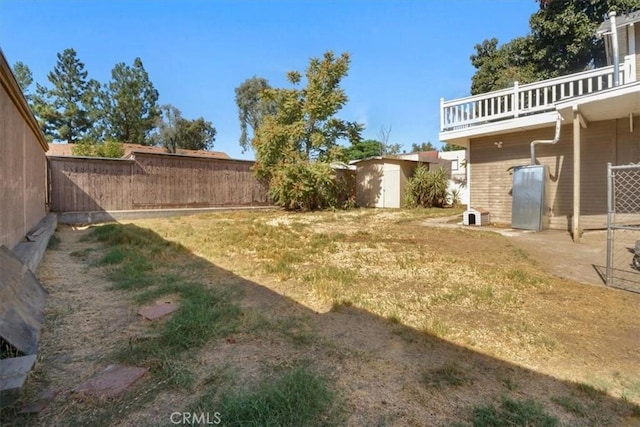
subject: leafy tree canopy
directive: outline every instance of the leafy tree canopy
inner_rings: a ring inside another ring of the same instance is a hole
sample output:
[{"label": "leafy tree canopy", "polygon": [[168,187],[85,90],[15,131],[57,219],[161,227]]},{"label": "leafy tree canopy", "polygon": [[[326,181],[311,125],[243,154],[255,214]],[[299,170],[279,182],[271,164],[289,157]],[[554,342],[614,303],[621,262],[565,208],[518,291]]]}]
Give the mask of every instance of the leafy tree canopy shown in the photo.
[{"label": "leafy tree canopy", "polygon": [[474,46],[475,53],[470,57],[472,64],[477,70],[472,78],[471,93],[477,94],[512,86],[515,81],[526,83],[578,72],[605,64],[605,54],[603,42],[595,37],[595,31],[610,10],[616,10],[619,14],[640,8],[640,0],[537,0],[541,8],[530,17],[530,33],[499,46],[495,37]]},{"label": "leafy tree canopy", "polygon": [[442,152],[454,151],[461,150],[465,150],[466,148],[462,146],[457,145],[448,143],[445,143],[441,149]]},{"label": "leafy tree canopy", "polygon": [[[271,88],[267,80],[263,78],[255,76],[244,81],[240,86],[235,89],[235,100],[238,107],[238,111],[241,129],[240,144],[244,152],[251,147],[251,140],[256,131],[259,127],[265,115],[275,113],[275,106],[273,102],[267,102],[261,95],[264,90]],[[248,131],[251,127],[252,136],[250,137]]]},{"label": "leafy tree canopy", "polygon": [[123,156],[125,152],[123,143],[118,141],[108,140],[103,143],[99,143],[91,142],[87,140],[83,140],[76,144],[72,148],[72,154],[75,156],[96,157],[119,158]]},{"label": "leafy tree canopy", "polygon": [[322,58],[312,58],[305,74],[307,84],[301,88],[302,76],[297,70],[289,72],[287,77],[293,88],[264,89],[260,97],[275,107],[274,112],[265,116],[256,132],[252,142],[257,161],[254,170],[259,177],[269,181],[275,169],[285,163],[301,161],[329,161],[339,158],[342,150],[338,145],[338,141],[347,140],[353,143],[359,141],[363,125],[339,119],[336,115],[346,103],[348,98],[340,85],[341,80],[347,75],[349,64],[349,56],[346,52],[337,57],[331,52],[326,52]]},{"label": "leafy tree canopy", "polygon": [[411,148],[411,152],[436,151],[438,151],[437,150],[434,145],[430,142],[424,142],[419,144],[413,143]]},{"label": "leafy tree canopy", "polygon": [[344,158],[348,161],[355,160],[384,155],[384,147],[382,142],[376,140],[370,139],[366,139],[368,140],[357,141],[352,144],[348,147],[344,149]]},{"label": "leafy tree canopy", "polygon": [[166,148],[168,152],[176,153],[178,149],[201,150],[208,150],[213,148],[213,143],[215,139],[216,130],[210,122],[201,117],[194,120],[183,119],[181,111],[172,105],[164,105],[160,108],[161,116],[158,120],[158,133],[154,135],[152,139],[156,145],[160,145]]}]

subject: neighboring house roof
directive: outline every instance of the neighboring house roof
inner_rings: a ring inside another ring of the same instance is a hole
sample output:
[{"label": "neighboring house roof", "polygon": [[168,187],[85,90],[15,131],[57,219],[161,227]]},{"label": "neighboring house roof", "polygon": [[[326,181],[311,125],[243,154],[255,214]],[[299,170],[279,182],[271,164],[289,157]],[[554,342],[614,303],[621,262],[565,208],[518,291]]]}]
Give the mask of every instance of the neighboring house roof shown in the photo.
[{"label": "neighboring house roof", "polygon": [[416,160],[422,162],[430,163],[437,162],[439,156],[438,151],[434,150],[429,151],[421,151],[410,153],[406,153],[398,155],[397,157],[402,159],[411,160]]},{"label": "neighboring house roof", "polygon": [[[635,23],[640,22],[640,10],[637,10],[624,15],[616,16],[616,27],[620,27],[626,25],[634,24]],[[596,31],[596,34],[601,35],[610,31],[611,31],[611,23],[609,18],[600,25]]]},{"label": "neighboring house roof", "polygon": [[[187,156],[223,159],[231,159],[225,152],[197,150],[186,150],[180,149],[175,153],[168,153],[166,149],[162,147],[145,146],[137,144],[131,144],[125,143],[124,146],[125,153],[123,157],[125,158],[130,157],[132,153],[166,154],[168,155],[175,154]],[[49,156],[73,156],[72,150],[74,145],[72,144],[57,144],[53,143],[49,145],[49,150],[46,154]]]}]

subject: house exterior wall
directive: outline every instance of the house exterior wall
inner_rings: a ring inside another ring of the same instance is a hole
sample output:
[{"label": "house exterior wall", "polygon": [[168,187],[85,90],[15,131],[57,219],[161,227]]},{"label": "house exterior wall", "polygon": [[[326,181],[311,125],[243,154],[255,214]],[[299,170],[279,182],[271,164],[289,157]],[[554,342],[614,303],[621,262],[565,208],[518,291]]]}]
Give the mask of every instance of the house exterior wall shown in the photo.
[{"label": "house exterior wall", "polygon": [[11,249],[46,215],[46,143],[11,73],[5,58],[0,56],[0,117],[2,121],[0,128],[0,245],[4,245]]},{"label": "house exterior wall", "polygon": [[618,58],[621,64],[624,60],[625,56],[629,54],[629,33],[628,28],[629,27],[626,26],[618,28]]},{"label": "house exterior wall", "polygon": [[[531,131],[511,133],[471,139],[469,151],[470,175],[470,206],[488,209],[493,222],[510,224],[511,220],[512,167],[530,164],[530,141],[553,138],[553,127]],[[634,133],[630,132],[629,119],[590,122],[587,128],[581,130],[581,228],[603,228],[606,224],[607,200],[606,163],[623,164],[640,161],[640,119],[634,118]],[[536,145],[536,163],[547,165],[549,176],[547,188],[549,202],[550,228],[568,229],[573,211],[573,124],[566,124],[562,126],[560,141],[554,145]],[[494,145],[496,141],[502,141],[502,149]]]},{"label": "house exterior wall", "polygon": [[467,183],[466,150],[453,150],[455,151],[441,152],[439,154],[440,158],[451,161],[451,177],[448,188],[448,191],[457,191],[459,195],[461,204],[465,205],[469,205],[469,189]]}]

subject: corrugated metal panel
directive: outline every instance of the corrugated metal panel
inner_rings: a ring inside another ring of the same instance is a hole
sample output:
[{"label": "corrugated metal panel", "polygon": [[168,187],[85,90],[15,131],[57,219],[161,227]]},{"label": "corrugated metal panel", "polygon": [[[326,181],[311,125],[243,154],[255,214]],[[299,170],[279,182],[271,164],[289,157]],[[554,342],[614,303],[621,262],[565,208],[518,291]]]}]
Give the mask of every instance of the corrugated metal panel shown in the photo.
[{"label": "corrugated metal panel", "polygon": [[545,187],[547,179],[546,165],[529,165],[514,168],[513,177],[512,204],[512,217],[511,224],[513,228],[540,231],[543,229],[543,217],[546,213],[545,192]]}]

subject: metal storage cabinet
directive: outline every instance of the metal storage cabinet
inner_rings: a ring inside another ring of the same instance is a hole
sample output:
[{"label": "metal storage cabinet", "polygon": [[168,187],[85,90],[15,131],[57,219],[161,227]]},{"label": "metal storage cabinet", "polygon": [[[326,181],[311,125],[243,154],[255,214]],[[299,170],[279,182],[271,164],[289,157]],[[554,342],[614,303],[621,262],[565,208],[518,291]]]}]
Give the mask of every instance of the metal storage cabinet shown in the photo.
[{"label": "metal storage cabinet", "polygon": [[545,187],[547,174],[547,168],[543,165],[528,165],[526,166],[519,166],[514,168],[513,177],[512,204],[512,228],[540,231],[547,227],[546,220],[548,219],[546,215],[547,207],[545,191]]}]

